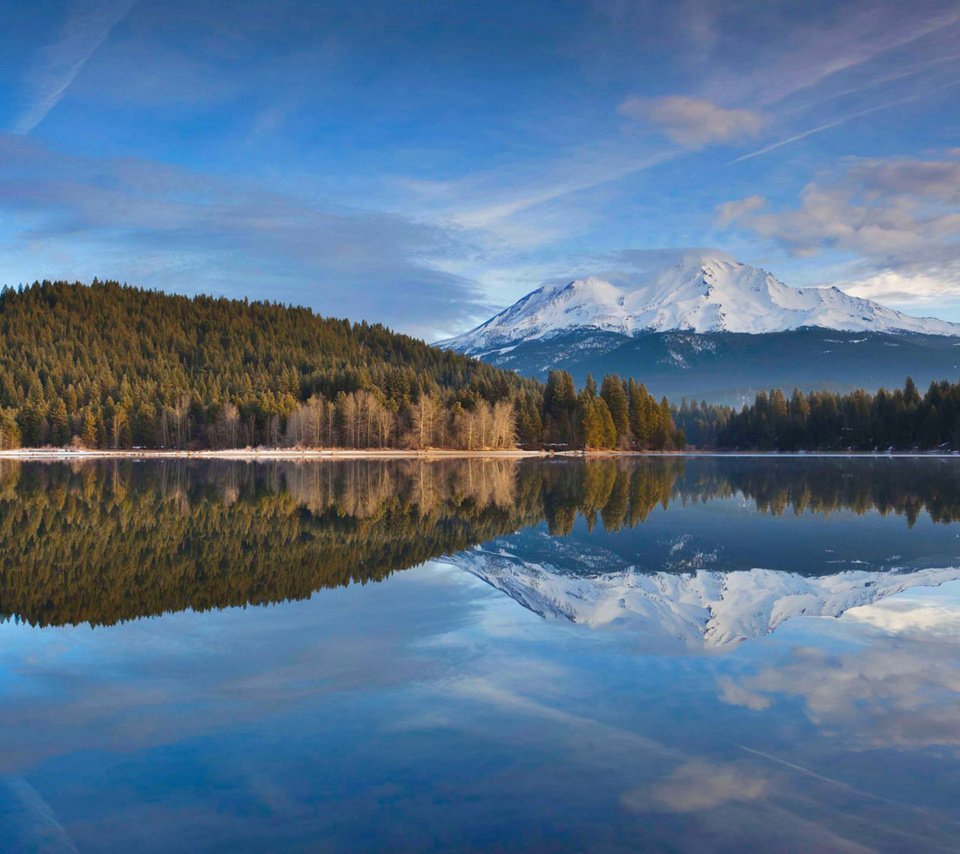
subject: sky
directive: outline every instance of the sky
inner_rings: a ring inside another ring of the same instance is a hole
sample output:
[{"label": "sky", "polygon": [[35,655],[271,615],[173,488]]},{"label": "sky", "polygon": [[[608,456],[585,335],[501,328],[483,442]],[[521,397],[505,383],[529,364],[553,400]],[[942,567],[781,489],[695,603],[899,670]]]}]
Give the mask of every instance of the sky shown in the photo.
[{"label": "sky", "polygon": [[429,340],[464,331],[546,281],[613,267],[624,251],[716,247],[793,285],[833,285],[911,313],[960,321],[960,1],[949,2],[630,2],[626,0],[513,0],[509,3],[252,0],[38,0],[0,4],[0,283],[14,286],[41,279],[113,279],[179,293],[210,293],[308,305],[322,314],[378,321]]}]

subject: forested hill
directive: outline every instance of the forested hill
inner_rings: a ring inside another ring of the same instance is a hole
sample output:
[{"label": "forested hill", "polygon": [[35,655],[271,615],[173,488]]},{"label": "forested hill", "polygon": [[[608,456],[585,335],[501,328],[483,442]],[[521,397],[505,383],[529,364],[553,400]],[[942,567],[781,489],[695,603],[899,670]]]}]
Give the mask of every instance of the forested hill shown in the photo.
[{"label": "forested hill", "polygon": [[492,405],[537,390],[537,384],[470,358],[443,351],[379,325],[321,318],[308,309],[200,296],[189,298],[107,282],[90,285],[45,282],[21,289],[5,289],[0,296],[0,401],[9,433],[14,413],[19,421],[22,445],[65,444],[75,435],[87,446],[99,446],[278,443],[289,416],[315,393],[332,402],[341,394],[368,391],[383,412],[365,412],[363,417],[379,421],[368,430],[396,434],[402,408],[416,403],[424,393],[470,409],[480,400]]},{"label": "forested hill", "polygon": [[200,296],[189,298],[107,282],[89,285],[49,282],[0,292],[0,449],[24,446],[219,448],[252,446],[508,448],[517,444],[604,447],[670,447],[679,442],[666,401],[655,402],[642,385],[605,377],[601,393],[592,381],[578,394],[569,375],[556,371],[547,385],[391,331],[380,325],[322,318],[305,308]]}]

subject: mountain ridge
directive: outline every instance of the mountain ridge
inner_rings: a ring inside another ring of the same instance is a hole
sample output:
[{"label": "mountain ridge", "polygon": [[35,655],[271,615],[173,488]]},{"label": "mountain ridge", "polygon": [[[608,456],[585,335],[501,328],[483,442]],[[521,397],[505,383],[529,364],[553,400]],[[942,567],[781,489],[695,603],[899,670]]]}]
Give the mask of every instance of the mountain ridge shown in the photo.
[{"label": "mountain ridge", "polygon": [[919,386],[960,377],[960,325],[935,318],[916,318],[833,288],[792,288],[766,271],[739,262],[722,252],[698,250],[670,256],[670,264],[657,252],[655,263],[628,262],[633,272],[610,273],[543,285],[474,329],[437,345],[543,381],[553,369],[567,370],[577,383],[612,373],[639,378],[655,396],[679,402],[682,397],[740,407],[760,391],[772,388],[847,392],[900,387],[910,375]]}]

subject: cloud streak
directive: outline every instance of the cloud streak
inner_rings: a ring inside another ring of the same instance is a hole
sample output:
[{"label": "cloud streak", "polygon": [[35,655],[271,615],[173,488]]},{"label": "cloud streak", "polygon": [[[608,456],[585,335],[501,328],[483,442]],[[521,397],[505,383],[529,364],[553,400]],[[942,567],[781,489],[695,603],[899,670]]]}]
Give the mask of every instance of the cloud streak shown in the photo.
[{"label": "cloud streak", "polygon": [[87,63],[108,38],[111,32],[130,12],[139,0],[79,0],[70,13],[56,41],[45,47],[28,75],[27,87],[30,93],[31,103],[15,122],[12,129],[16,134],[27,135],[42,122],[63,96]]},{"label": "cloud streak", "polygon": [[831,121],[780,140],[756,150],[740,156],[730,161],[729,165],[736,164],[771,152],[825,131],[835,128],[855,119],[904,104],[919,100],[937,92],[960,85],[960,79],[956,79],[930,89],[847,114]]},{"label": "cloud streak", "polygon": [[960,17],[955,5],[945,0],[919,0],[908,8],[895,0],[853,0],[827,10],[813,5],[808,7],[811,14],[790,16],[783,4],[769,4],[761,10],[754,5],[724,7],[715,24],[718,34],[710,50],[697,53],[698,68],[710,78],[704,93],[708,97],[721,97],[770,109],[806,92],[813,98],[808,107],[832,98],[836,91],[861,86],[866,78],[887,77],[890,66],[900,67],[905,54],[915,51],[929,61],[939,53],[956,53],[955,29]]}]

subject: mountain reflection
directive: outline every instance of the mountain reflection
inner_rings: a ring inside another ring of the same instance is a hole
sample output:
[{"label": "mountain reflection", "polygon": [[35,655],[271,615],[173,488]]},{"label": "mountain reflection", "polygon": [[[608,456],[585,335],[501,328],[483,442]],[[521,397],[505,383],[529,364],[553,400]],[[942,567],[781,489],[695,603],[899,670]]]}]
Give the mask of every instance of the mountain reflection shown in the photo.
[{"label": "mountain reflection", "polygon": [[391,573],[442,555],[452,555],[543,522],[552,537],[571,535],[580,519],[588,532],[638,529],[660,509],[682,509],[729,499],[749,500],[765,515],[877,511],[902,517],[907,529],[925,513],[937,524],[960,518],[960,495],[953,460],[918,460],[617,458],[592,460],[357,460],[315,463],[271,462],[105,461],[70,464],[0,462],[0,612],[39,626],[86,623],[100,625],[190,608],[197,610],[307,598],[318,589],[383,579]]}]

